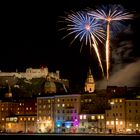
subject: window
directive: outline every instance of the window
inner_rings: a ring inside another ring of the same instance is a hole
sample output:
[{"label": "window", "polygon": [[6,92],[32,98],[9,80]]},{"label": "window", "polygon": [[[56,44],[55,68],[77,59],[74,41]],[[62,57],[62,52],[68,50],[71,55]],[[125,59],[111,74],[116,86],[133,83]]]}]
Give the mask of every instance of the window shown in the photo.
[{"label": "window", "polygon": [[135,105],[138,106],[138,105],[137,101]]},{"label": "window", "polygon": [[85,116],[84,114],[83,119],[86,119],[86,115]]},{"label": "window", "polygon": [[129,110],[129,113],[131,113],[131,110]]},{"label": "window", "polygon": [[138,127],[138,124],[136,124],[136,127]]},{"label": "window", "polygon": [[120,125],[124,124],[122,123],[124,122],[120,121]]},{"label": "window", "polygon": [[105,116],[101,115],[101,119],[104,119],[104,117]]},{"label": "window", "polygon": [[109,125],[109,121],[107,121],[106,124]]},{"label": "window", "polygon": [[111,121],[111,125],[114,125],[114,121]]},{"label": "window", "polygon": [[99,114],[97,118],[100,119],[100,115]]},{"label": "window", "polygon": [[138,110],[136,110],[136,113],[138,113]]},{"label": "window", "polygon": [[121,102],[122,102],[122,99],[118,100]]},{"label": "window", "polygon": [[95,118],[95,116],[91,116],[91,119],[94,120]]},{"label": "window", "polygon": [[80,119],[82,119],[82,115],[80,115]]}]

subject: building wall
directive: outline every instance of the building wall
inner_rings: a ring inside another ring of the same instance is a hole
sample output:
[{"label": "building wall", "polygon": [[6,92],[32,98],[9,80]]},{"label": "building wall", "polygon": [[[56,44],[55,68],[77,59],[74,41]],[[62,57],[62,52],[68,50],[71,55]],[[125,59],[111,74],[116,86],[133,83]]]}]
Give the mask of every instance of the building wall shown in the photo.
[{"label": "building wall", "polygon": [[126,100],[126,131],[131,132],[135,132],[136,130],[140,130],[140,100]]},{"label": "building wall", "polygon": [[80,133],[101,133],[105,132],[105,115],[103,114],[80,114],[79,117],[80,121],[79,125],[79,129],[78,127]]},{"label": "building wall", "polygon": [[110,102],[111,108],[110,110],[106,110],[106,127],[107,131],[110,130],[113,132],[125,132],[125,121],[126,123],[125,119],[126,117],[125,110],[126,112],[125,107],[125,99],[114,98],[116,99],[112,99],[108,102]]},{"label": "building wall", "polygon": [[139,110],[140,104],[140,100],[135,99],[131,100],[129,100],[121,98],[115,98],[110,100],[109,100],[111,108],[110,110],[106,110],[106,114],[105,112],[106,118],[106,129],[116,133],[117,132],[121,132],[126,133],[131,132],[129,133],[134,133],[137,131],[135,130],[140,130],[140,108]]},{"label": "building wall", "polygon": [[[80,111],[80,95],[57,95],[59,96],[45,97],[38,97],[37,100],[37,113],[38,125],[39,129],[41,132],[45,132],[49,130],[50,131],[47,127],[48,127],[47,123],[50,124],[51,127],[51,132],[60,132],[64,131],[65,132],[69,132],[71,127],[73,127],[74,124],[73,123],[77,121],[78,124],[78,115]],[[46,126],[46,129],[44,128]],[[43,126],[44,123],[44,126],[43,128]],[[59,123],[61,124],[58,124]]]}]

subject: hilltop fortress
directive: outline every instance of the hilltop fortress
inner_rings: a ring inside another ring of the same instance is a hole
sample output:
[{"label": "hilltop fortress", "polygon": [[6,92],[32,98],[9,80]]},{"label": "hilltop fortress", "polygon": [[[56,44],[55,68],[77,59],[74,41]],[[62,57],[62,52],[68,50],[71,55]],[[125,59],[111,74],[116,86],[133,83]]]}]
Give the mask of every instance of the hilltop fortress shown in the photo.
[{"label": "hilltop fortress", "polygon": [[55,72],[49,72],[48,68],[47,67],[43,68],[45,67],[41,68],[27,68],[25,72],[16,72],[18,71],[14,72],[4,72],[0,71],[0,80],[1,78],[4,79],[2,78],[6,79],[9,78],[7,79],[12,78],[12,79],[15,78],[13,79],[20,78],[18,79],[22,78],[25,78],[26,80],[30,80],[34,78],[47,78],[48,80],[61,82],[66,84],[67,86],[68,84],[68,80],[66,79],[60,79],[60,71],[58,70]]}]

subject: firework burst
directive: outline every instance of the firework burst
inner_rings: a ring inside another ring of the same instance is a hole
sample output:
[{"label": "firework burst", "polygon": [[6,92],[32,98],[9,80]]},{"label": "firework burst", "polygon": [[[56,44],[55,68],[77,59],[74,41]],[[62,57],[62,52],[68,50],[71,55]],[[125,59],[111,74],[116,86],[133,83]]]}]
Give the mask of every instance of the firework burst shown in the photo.
[{"label": "firework burst", "polygon": [[102,6],[102,8],[98,9],[97,9],[94,11],[89,12],[88,15],[92,16],[97,19],[105,21],[107,26],[106,27],[106,33],[107,31],[106,36],[106,66],[107,80],[109,79],[109,75],[110,59],[110,35],[111,27],[112,27],[118,30],[121,28],[119,27],[121,23],[120,22],[124,20],[131,19],[132,19],[133,15],[125,11],[121,5],[109,5],[107,6]]},{"label": "firework burst", "polygon": [[87,12],[81,11],[83,12],[79,11],[81,12],[73,12],[66,17],[65,20],[65,21],[67,24],[66,28],[62,28],[65,29],[66,29],[68,33],[64,38],[68,36],[73,34],[75,35],[73,41],[72,39],[72,43],[77,38],[81,41],[79,42],[83,41],[87,46],[89,43],[90,51],[92,46],[93,47],[96,53],[103,75],[104,77],[104,72],[100,56],[98,49],[98,44],[97,40],[99,40],[101,43],[104,38],[105,41],[105,33],[100,23],[94,18],[86,13]]}]

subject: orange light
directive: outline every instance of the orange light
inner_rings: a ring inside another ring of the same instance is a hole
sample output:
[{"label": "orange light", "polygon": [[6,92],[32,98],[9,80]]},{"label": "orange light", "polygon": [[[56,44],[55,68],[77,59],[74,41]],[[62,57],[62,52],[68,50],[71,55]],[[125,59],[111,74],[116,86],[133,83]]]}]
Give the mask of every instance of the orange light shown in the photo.
[{"label": "orange light", "polygon": [[90,25],[88,24],[85,25],[86,30],[90,30]]}]

